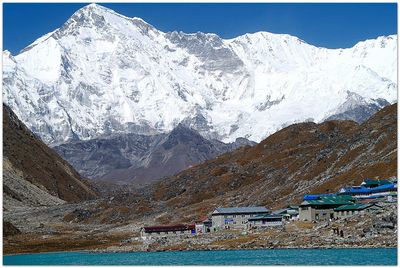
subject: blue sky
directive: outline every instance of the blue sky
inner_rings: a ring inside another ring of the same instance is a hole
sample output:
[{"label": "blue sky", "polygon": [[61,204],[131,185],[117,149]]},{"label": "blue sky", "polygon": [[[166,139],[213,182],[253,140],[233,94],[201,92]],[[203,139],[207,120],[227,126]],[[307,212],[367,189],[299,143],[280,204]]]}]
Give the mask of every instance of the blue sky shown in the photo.
[{"label": "blue sky", "polygon": [[[343,48],[350,47],[359,41],[376,37],[382,35],[397,34],[397,3],[380,4],[368,3],[339,4],[327,3],[322,4],[280,3],[229,4],[199,3],[152,4],[148,3],[100,3],[122,14],[131,17],[140,17],[162,31],[209,32],[215,33],[224,38],[231,38],[249,32],[265,31],[290,34],[298,37],[313,45],[331,48]],[[87,4],[71,3],[39,3],[35,4],[19,3],[4,3],[3,8],[3,50],[8,48],[14,55],[41,36],[59,27],[78,9]]]}]

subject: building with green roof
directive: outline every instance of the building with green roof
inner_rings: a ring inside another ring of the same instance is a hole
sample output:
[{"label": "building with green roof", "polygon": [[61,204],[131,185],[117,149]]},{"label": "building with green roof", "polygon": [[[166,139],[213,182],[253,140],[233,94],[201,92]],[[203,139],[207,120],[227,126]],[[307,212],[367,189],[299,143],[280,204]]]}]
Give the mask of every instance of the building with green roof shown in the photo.
[{"label": "building with green roof", "polygon": [[366,178],[368,179],[365,179],[361,185],[362,185],[368,188],[372,188],[377,187],[382,185],[391,184],[392,182],[388,180],[377,180]]},{"label": "building with green roof", "polygon": [[299,219],[305,221],[326,221],[335,218],[334,209],[346,205],[354,205],[354,199],[350,196],[324,196],[314,200],[306,200],[301,203],[299,207]]},{"label": "building with green roof", "polygon": [[283,226],[283,219],[282,215],[272,214],[261,214],[263,215],[259,215],[252,217],[251,216],[248,220],[248,228],[253,229],[251,228],[270,227],[274,227]]},{"label": "building with green roof", "polygon": [[343,205],[334,209],[334,217],[337,218],[344,218],[352,216],[357,214],[366,213],[379,210],[383,208],[382,207],[374,203],[369,203],[365,204],[361,203],[359,204]]}]

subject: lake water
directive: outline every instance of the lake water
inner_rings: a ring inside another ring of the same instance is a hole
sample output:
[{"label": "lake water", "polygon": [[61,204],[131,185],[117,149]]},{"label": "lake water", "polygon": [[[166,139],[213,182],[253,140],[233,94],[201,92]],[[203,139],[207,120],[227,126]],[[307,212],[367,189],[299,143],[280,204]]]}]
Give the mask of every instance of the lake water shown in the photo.
[{"label": "lake water", "polygon": [[114,253],[65,252],[34,254],[27,254],[8,256],[3,256],[3,264],[6,265],[397,265],[397,249],[267,249],[265,250],[240,250],[218,251],[198,251],[152,252]]}]

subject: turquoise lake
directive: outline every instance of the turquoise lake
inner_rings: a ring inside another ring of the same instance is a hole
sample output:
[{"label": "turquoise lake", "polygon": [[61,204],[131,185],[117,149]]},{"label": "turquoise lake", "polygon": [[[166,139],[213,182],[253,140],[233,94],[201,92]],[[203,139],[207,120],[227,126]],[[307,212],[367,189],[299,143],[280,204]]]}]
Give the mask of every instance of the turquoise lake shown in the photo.
[{"label": "turquoise lake", "polygon": [[397,265],[397,249],[269,249],[265,250],[240,250],[218,251],[189,251],[167,252],[144,252],[122,253],[100,253],[78,252],[64,252],[37,254],[27,254],[7,256],[3,256],[3,264],[6,265]]}]

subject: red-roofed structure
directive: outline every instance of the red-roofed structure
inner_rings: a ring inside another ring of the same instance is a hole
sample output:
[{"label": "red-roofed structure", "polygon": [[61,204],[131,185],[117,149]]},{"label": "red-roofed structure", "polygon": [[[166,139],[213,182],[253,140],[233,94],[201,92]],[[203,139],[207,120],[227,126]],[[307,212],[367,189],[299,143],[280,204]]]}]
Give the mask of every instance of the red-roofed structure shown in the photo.
[{"label": "red-roofed structure", "polygon": [[182,234],[194,234],[196,233],[196,229],[194,224],[178,224],[174,225],[167,225],[147,226],[143,227],[141,232],[142,236],[142,237],[157,236],[179,235]]}]

